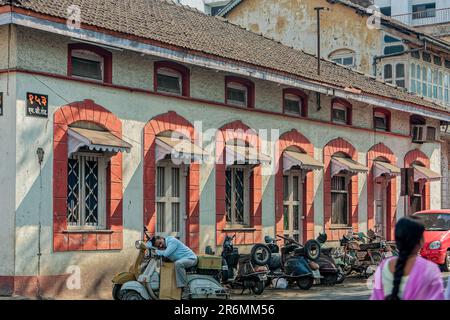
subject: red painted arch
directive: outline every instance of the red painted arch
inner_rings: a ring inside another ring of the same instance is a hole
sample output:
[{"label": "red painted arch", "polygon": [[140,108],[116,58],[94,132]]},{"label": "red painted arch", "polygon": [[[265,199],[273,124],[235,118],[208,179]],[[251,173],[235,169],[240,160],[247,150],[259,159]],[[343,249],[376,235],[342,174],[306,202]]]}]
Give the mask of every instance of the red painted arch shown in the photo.
[{"label": "red painted arch", "polygon": [[[408,168],[412,166],[414,162],[417,162],[424,166],[428,168],[430,168],[430,160],[428,156],[420,150],[417,149],[409,151],[405,156],[404,161],[404,168]],[[430,192],[431,190],[430,186],[430,182],[426,182],[425,185],[423,194],[424,198],[424,208],[425,210],[429,210],[431,205],[431,196]]]},{"label": "red painted arch", "polygon": [[[330,240],[340,240],[343,235],[347,233],[348,228],[336,228],[331,225],[332,202],[331,199],[331,159],[334,154],[339,153],[343,153],[357,162],[358,156],[356,149],[347,141],[341,138],[336,138],[328,143],[323,149],[324,163],[324,177],[323,181],[324,187],[324,222],[325,228]],[[351,178],[349,191],[350,195],[349,208],[350,208],[349,221],[349,227],[352,227],[354,232],[357,232],[358,228],[358,176],[356,175]]]},{"label": "red painted arch", "polygon": [[[275,180],[275,230],[276,234],[282,234],[284,230],[283,217],[283,152],[288,148],[293,146],[298,148],[312,157],[314,157],[314,147],[308,139],[296,130],[294,129],[281,135],[278,141],[277,154],[275,159],[277,166],[277,170]],[[303,224],[303,242],[314,237],[314,174],[312,171],[307,173],[305,182],[304,195],[303,199],[305,199],[303,207],[304,213],[306,217]]]},{"label": "red painted arch", "polygon": [[[221,245],[227,233],[226,226],[226,184],[225,173],[226,169],[225,148],[225,143],[230,140],[235,139],[243,140],[255,148],[259,151],[261,146],[259,137],[255,131],[240,121],[235,121],[225,125],[218,131],[216,138],[216,244]],[[250,226],[249,230],[234,230],[230,233],[236,233],[235,244],[252,244],[261,242],[262,238],[262,184],[261,165],[257,165],[253,170],[250,180],[250,206],[249,210],[250,220]]]},{"label": "red painted arch", "polygon": [[91,100],[86,100],[79,102],[73,102],[56,110],[53,116],[54,124],[53,143],[53,251],[111,250],[121,249],[123,244],[123,218],[122,159],[121,152],[112,157],[107,169],[106,212],[106,228],[111,232],[101,233],[66,233],[67,227],[67,187],[68,147],[68,126],[78,121],[86,121],[102,126],[118,137],[122,138],[122,124],[119,118],[105,108],[96,104]]},{"label": "red painted arch", "polygon": [[[154,234],[156,229],[156,205],[155,201],[156,193],[156,184],[155,180],[156,174],[156,144],[155,140],[157,135],[166,131],[174,131],[183,134],[190,138],[193,143],[197,143],[197,135],[192,124],[184,118],[172,110],[166,113],[156,116],[147,123],[144,128],[144,172],[143,176],[144,222],[151,234]],[[186,244],[191,247],[194,251],[198,252],[199,248],[199,224],[200,178],[199,163],[191,163],[189,166],[189,172],[187,177],[186,190],[186,213],[188,218],[185,225],[186,229]]]},{"label": "red painted arch", "polygon": [[[382,143],[378,143],[369,150],[367,156],[367,165],[369,169],[367,180],[367,198],[368,200],[367,207],[368,229],[373,229],[375,224],[374,198],[373,171],[373,162],[378,158],[382,158],[392,164],[397,166],[397,158],[392,151],[392,150]],[[388,185],[386,211],[386,236],[387,240],[394,240],[394,228],[396,223],[397,201],[397,178],[392,178]]]}]

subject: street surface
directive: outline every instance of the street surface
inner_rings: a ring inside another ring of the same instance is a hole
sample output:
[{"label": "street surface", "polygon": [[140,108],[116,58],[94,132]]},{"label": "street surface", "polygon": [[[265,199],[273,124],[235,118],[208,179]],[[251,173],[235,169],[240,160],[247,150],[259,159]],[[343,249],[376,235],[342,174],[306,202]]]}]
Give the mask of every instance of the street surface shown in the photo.
[{"label": "street surface", "polygon": [[[241,290],[234,290],[232,299],[235,300],[302,300],[368,300],[372,291],[367,287],[366,280],[358,277],[351,277],[346,279],[343,284],[336,285],[332,287],[322,286],[314,286],[309,290],[303,290],[295,288],[287,290],[275,289],[267,288],[262,295],[256,296],[247,292],[240,296]],[[450,273],[443,273],[443,278],[446,286],[450,275]]]},{"label": "street surface", "polygon": [[[263,294],[259,296],[246,292],[242,295],[240,294],[242,290],[237,289],[233,291],[232,300],[368,300],[372,291],[367,287],[366,280],[358,277],[350,277],[345,280],[343,284],[336,285],[332,287],[324,286],[314,286],[309,290],[304,290],[293,288],[285,290],[266,288]],[[27,300],[30,298],[15,296],[13,297],[0,297],[0,300]],[[444,283],[446,287],[450,277],[450,273],[442,273]]]}]

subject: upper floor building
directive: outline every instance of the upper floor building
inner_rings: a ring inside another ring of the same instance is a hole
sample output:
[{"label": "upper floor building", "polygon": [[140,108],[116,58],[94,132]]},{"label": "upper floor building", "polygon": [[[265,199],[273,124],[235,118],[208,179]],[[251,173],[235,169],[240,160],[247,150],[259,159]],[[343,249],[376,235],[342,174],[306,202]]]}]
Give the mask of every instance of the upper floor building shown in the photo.
[{"label": "upper floor building", "polygon": [[189,6],[189,7],[197,9],[207,14],[212,15],[217,15],[220,11],[222,9],[231,1],[229,0],[176,0],[176,2],[180,3],[180,4]]},{"label": "upper floor building", "polygon": [[419,30],[433,35],[443,39],[448,40],[450,36],[450,1],[446,0],[405,0],[401,1],[385,0],[373,0],[374,4],[380,7],[381,11],[384,15],[389,16],[407,25],[415,27]]},{"label": "upper floor building", "polygon": [[[450,87],[450,43],[438,38],[398,22],[390,17],[376,17],[373,12],[358,4],[359,2],[319,0],[312,1],[302,0],[298,1],[288,0],[275,1],[237,0],[230,3],[221,13],[228,20],[254,32],[259,33],[293,47],[317,55],[317,16],[316,7],[327,8],[320,14],[321,36],[321,57],[384,80],[388,83],[402,88],[414,94],[443,105],[450,105],[449,91]],[[397,4],[402,1],[392,1]]]}]

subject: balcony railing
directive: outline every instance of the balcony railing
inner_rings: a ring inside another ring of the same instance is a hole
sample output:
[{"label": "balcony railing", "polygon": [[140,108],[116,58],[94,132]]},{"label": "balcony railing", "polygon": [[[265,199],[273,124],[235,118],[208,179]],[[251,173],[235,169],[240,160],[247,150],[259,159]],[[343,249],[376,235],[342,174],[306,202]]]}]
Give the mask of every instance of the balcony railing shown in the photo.
[{"label": "balcony railing", "polygon": [[412,26],[421,26],[435,24],[446,23],[450,23],[450,8],[444,8],[442,9],[430,9],[422,11],[411,13],[399,15],[394,15],[391,17],[405,24]]}]

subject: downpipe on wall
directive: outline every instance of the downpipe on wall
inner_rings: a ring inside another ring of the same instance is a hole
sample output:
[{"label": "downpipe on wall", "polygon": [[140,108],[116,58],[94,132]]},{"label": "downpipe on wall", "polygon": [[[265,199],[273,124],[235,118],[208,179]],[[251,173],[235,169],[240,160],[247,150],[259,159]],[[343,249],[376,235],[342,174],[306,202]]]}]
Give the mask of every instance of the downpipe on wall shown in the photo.
[{"label": "downpipe on wall", "polygon": [[38,217],[38,250],[37,255],[38,259],[37,266],[37,298],[42,300],[40,281],[41,271],[41,258],[42,254],[41,249],[41,233],[42,229],[41,220],[42,195],[42,190],[43,186],[42,181],[42,164],[44,157],[45,152],[44,152],[43,148],[39,147],[36,152],[38,157],[39,169],[39,194]]}]

